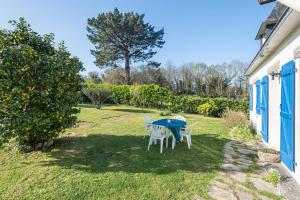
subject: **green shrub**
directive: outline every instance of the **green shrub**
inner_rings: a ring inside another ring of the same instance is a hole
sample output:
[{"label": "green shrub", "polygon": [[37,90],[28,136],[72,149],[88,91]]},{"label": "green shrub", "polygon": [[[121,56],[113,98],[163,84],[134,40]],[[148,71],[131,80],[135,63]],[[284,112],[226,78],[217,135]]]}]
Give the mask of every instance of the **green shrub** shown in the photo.
[{"label": "green shrub", "polygon": [[235,127],[234,127],[230,130],[229,135],[234,138],[244,140],[252,140],[256,138],[254,136],[251,132],[251,128],[250,130],[249,126],[237,126]]},{"label": "green shrub", "polygon": [[199,113],[207,116],[218,116],[218,109],[219,109],[213,100],[210,99],[208,102],[201,105],[199,105],[198,109]]},{"label": "green shrub", "polygon": [[131,97],[130,102],[129,100],[130,105],[139,106],[137,107],[142,106],[143,106],[142,103],[140,92],[140,87],[136,85],[132,86],[130,88],[130,93]]},{"label": "green shrub", "polygon": [[198,106],[208,102],[209,98],[205,98],[186,96],[171,96],[168,105],[168,109],[175,113],[181,112],[190,113],[199,113],[198,110]]},{"label": "green shrub", "polygon": [[111,99],[112,99],[114,103],[123,104],[128,104],[136,106],[146,107],[159,108],[166,108],[169,103],[171,97],[173,96],[171,92],[164,88],[157,85],[150,84],[148,85],[135,85],[131,86],[127,85],[123,85],[111,86],[112,88],[112,92]]},{"label": "green shrub", "polygon": [[173,112],[173,113],[177,113],[185,110],[185,105],[187,98],[188,97],[180,96],[171,96],[167,106],[169,110]]},{"label": "green shrub", "polygon": [[79,100],[81,104],[91,104],[92,103],[90,99],[84,94],[83,89],[81,92],[80,90],[79,96],[80,94]]},{"label": "green shrub", "polygon": [[98,88],[87,88],[83,89],[83,93],[90,99],[93,104],[97,106],[97,109],[100,109],[106,100],[110,97],[111,93],[111,88],[104,85],[100,86],[96,87]]},{"label": "green shrub", "polygon": [[18,152],[23,153],[31,152],[33,149],[34,148],[25,143],[18,141],[17,138],[11,138],[11,139],[2,144],[2,147],[6,150]]},{"label": "green shrub", "polygon": [[187,99],[185,101],[185,107],[184,112],[189,113],[198,113],[198,109],[199,105],[205,104],[205,103],[209,102],[210,98],[191,97],[187,97]]},{"label": "green shrub", "polygon": [[211,116],[217,117],[221,117],[226,110],[227,109],[229,109],[233,111],[240,111],[248,115],[249,110],[248,109],[249,106],[247,101],[236,100],[232,100],[224,98],[206,98],[187,96],[172,96],[169,103],[168,104],[168,109],[175,113],[178,112],[182,111],[186,113],[199,113],[199,106],[205,104],[206,107],[211,105],[215,105],[213,113]]},{"label": "green shrub", "polygon": [[57,49],[54,45],[54,38],[53,34],[45,35],[40,35],[32,30],[29,24],[21,17],[19,22],[13,21],[11,22],[14,28],[13,30],[0,29],[0,74],[1,78],[0,91],[0,119],[6,119],[1,121],[0,132],[0,138],[7,140],[14,138],[19,142],[23,144],[28,144],[33,147],[39,143],[56,137],[68,127],[70,127],[76,121],[76,115],[79,111],[76,107],[79,100],[79,91],[81,90],[82,82],[79,73],[83,68],[82,64],[77,57],[72,57],[62,42]]},{"label": "green shrub", "polygon": [[160,112],[160,116],[172,116],[172,112],[169,110],[164,111]]},{"label": "green shrub", "polygon": [[131,95],[130,90],[130,86],[128,85],[114,85],[116,86],[112,86],[112,91],[111,98],[114,103],[119,104],[128,104],[130,103]]},{"label": "green shrub", "polygon": [[267,182],[272,183],[275,187],[280,181],[281,177],[279,172],[275,169],[270,169],[264,177],[263,179]]},{"label": "green shrub", "polygon": [[248,115],[249,113],[249,101],[247,100],[232,100],[228,99],[227,106],[230,110],[235,111],[240,111]]},{"label": "green shrub", "polygon": [[87,80],[85,80],[84,84],[84,88],[96,88],[102,85],[101,83],[96,83],[93,81],[89,79]]},{"label": "green shrub", "polygon": [[157,85],[149,84],[151,85],[140,85],[139,88],[139,92],[140,100],[143,106],[148,107],[159,108],[163,108],[165,103],[169,101],[171,94],[172,96],[171,92],[164,88]]},{"label": "green shrub", "polygon": [[8,118],[2,118],[4,119],[0,119],[0,130],[3,132],[0,132],[0,147],[2,147],[2,145],[6,143],[10,139],[9,134],[10,136],[10,129],[4,128],[7,126],[9,126],[9,122]]}]

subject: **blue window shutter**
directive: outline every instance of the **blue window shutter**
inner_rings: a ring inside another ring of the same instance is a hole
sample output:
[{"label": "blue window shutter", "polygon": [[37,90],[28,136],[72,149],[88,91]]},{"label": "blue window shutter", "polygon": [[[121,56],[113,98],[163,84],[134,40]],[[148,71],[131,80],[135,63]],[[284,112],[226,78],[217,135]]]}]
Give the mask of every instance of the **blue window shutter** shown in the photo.
[{"label": "blue window shutter", "polygon": [[284,65],[280,73],[281,85],[281,110],[280,114],[281,122],[280,128],[281,132],[280,143],[280,156],[281,160],[291,171],[295,172],[295,113],[295,61],[291,61]]},{"label": "blue window shutter", "polygon": [[269,138],[269,79],[268,75],[267,75],[263,77],[261,83],[261,104],[260,112],[262,116],[262,122],[261,133],[262,137],[265,142],[268,142]]},{"label": "blue window shutter", "polygon": [[249,90],[249,99],[250,107],[250,111],[253,111],[253,86],[251,83]]},{"label": "blue window shutter", "polygon": [[259,80],[257,81],[256,82],[256,113],[259,114],[260,114],[260,109],[261,99],[260,94],[261,96],[261,86],[260,88],[261,84],[261,81]]}]

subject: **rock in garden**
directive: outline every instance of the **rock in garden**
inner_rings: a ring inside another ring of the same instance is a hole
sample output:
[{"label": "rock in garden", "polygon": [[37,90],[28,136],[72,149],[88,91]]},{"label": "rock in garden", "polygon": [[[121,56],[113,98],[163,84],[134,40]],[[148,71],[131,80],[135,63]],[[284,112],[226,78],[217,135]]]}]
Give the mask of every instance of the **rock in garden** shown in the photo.
[{"label": "rock in garden", "polygon": [[274,194],[279,194],[279,193],[276,187],[275,188],[272,184],[268,183],[261,179],[257,178],[250,178],[250,180],[254,185],[257,189],[270,192]]},{"label": "rock in garden", "polygon": [[222,200],[235,200],[237,199],[233,194],[232,192],[225,190],[215,186],[212,186],[209,190],[208,195],[209,193],[210,197],[215,199]]},{"label": "rock in garden", "polygon": [[223,164],[222,167],[223,170],[226,171],[242,171],[240,170],[242,169],[237,166],[233,164]]},{"label": "rock in garden", "polygon": [[35,150],[41,150],[43,146],[43,143],[38,143],[35,148]]},{"label": "rock in garden", "polygon": [[238,198],[238,199],[243,200],[252,200],[256,198],[252,197],[254,196],[250,194],[242,191],[236,191],[236,193],[235,193]]},{"label": "rock in garden", "polygon": [[48,148],[50,148],[54,143],[53,139],[49,139],[46,146]]},{"label": "rock in garden", "polygon": [[274,150],[266,149],[262,149],[258,151],[258,155],[259,159],[261,162],[276,163],[280,162],[280,154]]},{"label": "rock in garden", "polygon": [[233,179],[240,182],[245,182],[247,179],[247,174],[242,172],[236,171],[228,171],[228,175]]}]

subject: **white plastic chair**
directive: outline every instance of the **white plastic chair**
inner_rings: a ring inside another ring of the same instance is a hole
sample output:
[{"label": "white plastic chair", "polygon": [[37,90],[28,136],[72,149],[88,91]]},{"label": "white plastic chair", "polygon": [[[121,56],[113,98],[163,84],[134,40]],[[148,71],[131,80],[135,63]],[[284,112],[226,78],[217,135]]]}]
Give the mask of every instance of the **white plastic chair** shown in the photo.
[{"label": "white plastic chair", "polygon": [[149,132],[150,132],[151,120],[149,116],[144,116],[145,123],[144,138],[146,137],[148,131]]},{"label": "white plastic chair", "polygon": [[177,116],[172,117],[172,119],[175,119],[180,120],[186,122],[186,119],[182,116],[177,115]]},{"label": "white plastic chair", "polygon": [[[189,150],[191,148],[192,144],[191,134],[193,129],[193,127],[198,123],[194,123],[194,124],[187,126],[189,127],[183,128],[180,130],[180,136],[181,138],[186,137],[187,142]],[[176,148],[175,147],[176,141],[175,137],[173,137],[172,144],[172,149]]]},{"label": "white plastic chair", "polygon": [[149,152],[150,146],[154,143],[152,142],[156,143],[156,140],[160,140],[160,152],[162,155],[163,147],[163,143],[166,138],[166,149],[168,146],[168,131],[165,127],[157,125],[151,125],[150,128],[150,137],[149,141],[148,150]]}]

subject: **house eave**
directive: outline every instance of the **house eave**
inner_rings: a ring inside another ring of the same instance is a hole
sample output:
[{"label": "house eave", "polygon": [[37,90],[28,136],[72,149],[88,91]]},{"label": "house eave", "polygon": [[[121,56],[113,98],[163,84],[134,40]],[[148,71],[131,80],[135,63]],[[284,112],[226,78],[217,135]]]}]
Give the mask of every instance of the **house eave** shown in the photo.
[{"label": "house eave", "polygon": [[258,0],[259,4],[263,5],[264,4],[271,3],[269,2],[274,2],[276,0]]},{"label": "house eave", "polygon": [[252,61],[245,73],[246,76],[250,76],[265,60],[270,54],[276,50],[276,49],[280,44],[290,33],[298,24],[299,26],[299,20],[296,18],[299,17],[299,13],[298,13],[292,9],[288,8],[284,13],[277,23],[272,31]]},{"label": "house eave", "polygon": [[279,2],[299,12],[300,12],[300,1],[298,0],[278,0]]}]

